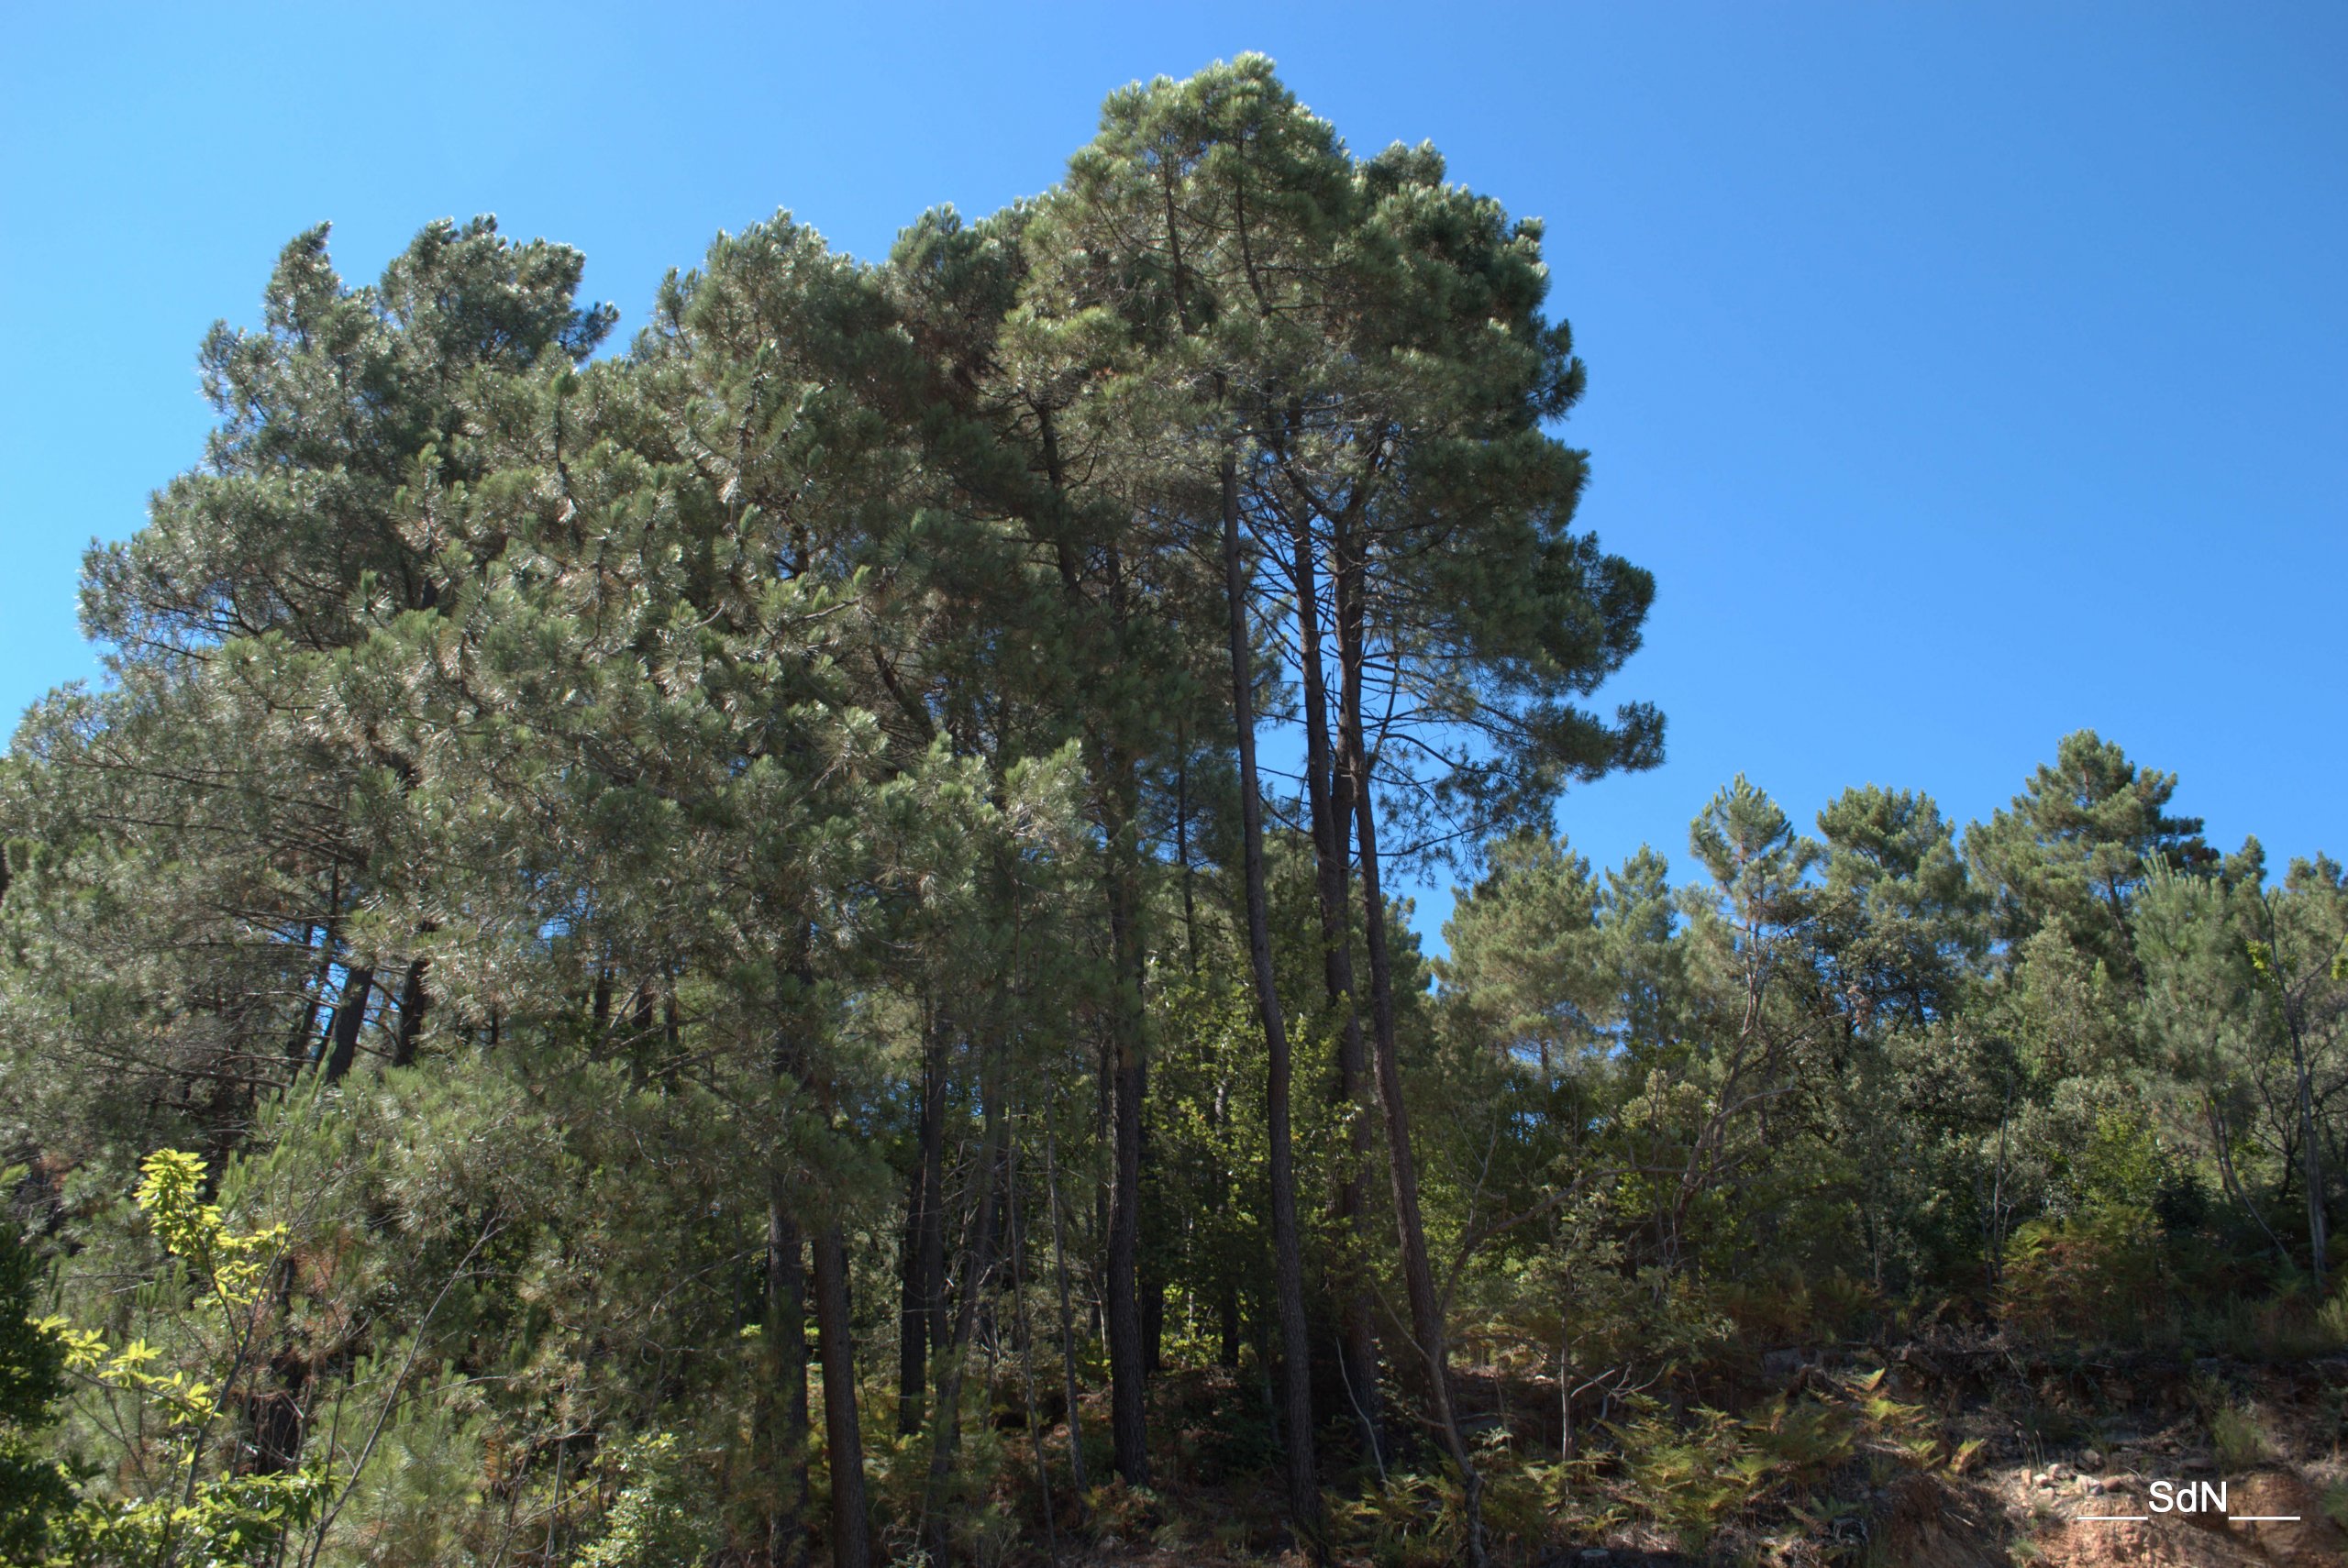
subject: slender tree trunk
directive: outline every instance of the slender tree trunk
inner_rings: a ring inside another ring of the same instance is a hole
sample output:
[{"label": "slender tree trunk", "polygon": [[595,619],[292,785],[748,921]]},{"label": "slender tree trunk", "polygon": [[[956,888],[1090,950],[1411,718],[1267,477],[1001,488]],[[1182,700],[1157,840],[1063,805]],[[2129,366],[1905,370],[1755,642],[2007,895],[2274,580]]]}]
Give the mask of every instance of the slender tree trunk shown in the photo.
[{"label": "slender tree trunk", "polygon": [[677,1090],[682,1053],[681,1020],[675,988],[675,976],[672,971],[668,977],[668,983],[663,999],[661,1034],[664,1050],[660,1077],[665,1093],[674,1094]]},{"label": "slender tree trunk", "polygon": [[[833,1568],[870,1568],[870,1538],[858,1410],[848,1264],[844,1231],[836,1220],[816,1230],[811,1238],[813,1291],[825,1409],[827,1469],[831,1490]],[[786,968],[788,978],[778,999],[781,1017],[770,1066],[778,1077],[794,1076],[828,1118],[832,1109],[830,1089],[794,1028],[814,980],[808,958],[813,929],[802,925]]]},{"label": "slender tree trunk", "polygon": [[637,986],[629,1009],[627,1049],[630,1090],[641,1093],[649,1081],[648,1061],[659,1029],[655,1017],[654,1004],[656,994],[656,982],[648,975]]},{"label": "slender tree trunk", "polygon": [[1146,1376],[1155,1378],[1163,1370],[1163,1337],[1166,1311],[1166,1286],[1150,1260],[1155,1249],[1146,1252],[1141,1270],[1140,1310],[1144,1368]]},{"label": "slender tree trunk", "polygon": [[899,1424],[900,1435],[911,1436],[921,1430],[931,1353],[944,1342],[944,1228],[942,1196],[949,1024],[941,1014],[932,1018],[925,1044],[922,1098],[918,1132],[918,1162],[909,1198],[901,1334]]},{"label": "slender tree trunk", "polygon": [[1470,1568],[1485,1568],[1489,1559],[1481,1516],[1482,1479],[1462,1433],[1453,1402],[1445,1331],[1424,1236],[1413,1148],[1399,1067],[1391,970],[1379,860],[1372,772],[1362,724],[1362,691],[1367,646],[1358,563],[1339,577],[1341,662],[1344,681],[1342,723],[1346,767],[1356,785],[1353,802],[1360,862],[1366,942],[1370,970],[1373,1066],[1387,1133],[1391,1192],[1412,1331],[1426,1369],[1432,1415],[1448,1456],[1460,1474]]},{"label": "slender tree trunk", "polygon": [[957,1309],[950,1342],[940,1347],[936,1409],[924,1507],[924,1542],[935,1562],[947,1562],[951,1546],[946,1496],[959,1437],[960,1398],[969,1346],[979,1308],[993,1268],[997,1218],[995,1184],[1004,1123],[1001,1105],[1000,1065],[982,1087],[984,1123],[975,1208],[975,1235]]},{"label": "slender tree trunk", "polygon": [[1010,1276],[1024,1393],[1025,1419],[1032,1447],[1039,1500],[1053,1556],[1057,1559],[1057,1527],[1043,1429],[1038,1403],[1033,1335],[1026,1296],[1024,1265],[1026,1251],[1017,1171],[1019,1143],[1014,1136],[1006,1154]]},{"label": "slender tree trunk", "polygon": [[1284,1375],[1288,1498],[1293,1529],[1317,1559],[1324,1556],[1311,1394],[1310,1343],[1305,1316],[1290,1124],[1292,1064],[1272,955],[1256,747],[1247,576],[1241,547],[1235,461],[1226,453],[1221,467],[1222,531],[1235,737],[1238,757],[1245,889],[1252,973],[1268,1059],[1268,1162],[1277,1306]]},{"label": "slender tree trunk", "polygon": [[[286,1055],[294,1071],[297,1072],[309,1062],[318,1044],[318,1009],[330,979],[338,941],[335,921],[331,918],[325,923],[317,965],[301,990],[301,1007],[287,1039]],[[316,923],[305,927],[305,946],[319,941],[320,933]]]},{"label": "slender tree trunk", "polygon": [[918,1152],[909,1183],[901,1247],[901,1285],[897,1426],[900,1436],[912,1436],[920,1430],[925,1413],[928,1351],[925,1283],[921,1256],[924,1231],[926,1165],[925,1150]]},{"label": "slender tree trunk", "polygon": [[1383,1469],[1385,1452],[1373,1296],[1359,1263],[1370,1245],[1369,1174],[1374,1150],[1367,1054],[1357,1000],[1348,906],[1353,787],[1350,773],[1335,766],[1323,654],[1318,570],[1309,522],[1301,513],[1292,530],[1292,578],[1298,607],[1301,672],[1307,746],[1305,778],[1314,849],[1326,1002],[1338,1025],[1336,1102],[1347,1114],[1351,1163],[1342,1166],[1334,1195],[1335,1215],[1355,1243],[1356,1256],[1342,1261],[1336,1273],[1341,1368],[1373,1460]]},{"label": "slender tree trunk", "polygon": [[825,1410],[830,1485],[833,1568],[869,1568],[871,1555],[848,1292],[848,1264],[843,1229],[835,1222],[817,1231],[813,1247],[814,1296]]},{"label": "slender tree trunk", "polygon": [[2311,1090],[2311,1072],[2297,1019],[2290,1014],[2288,997],[2279,999],[2292,1045],[2303,1151],[2302,1155],[2303,1179],[2306,1190],[2312,1279],[2316,1297],[2320,1300],[2327,1293],[2328,1237],[2325,1207],[2325,1181]]},{"label": "slender tree trunk", "polygon": [[769,1199],[765,1331],[769,1339],[773,1380],[768,1397],[773,1428],[770,1455],[777,1494],[769,1518],[768,1555],[771,1568],[799,1568],[807,1559],[805,1507],[809,1491],[807,1467],[809,1407],[804,1326],[805,1306],[804,1241],[786,1205],[785,1185],[779,1174],[772,1181]]},{"label": "slender tree trunk", "polygon": [[305,947],[320,936],[317,964],[303,992],[303,1004],[287,1043],[287,1055],[293,1070],[296,1075],[320,1050],[317,1012],[326,994],[338,949],[340,918],[343,911],[343,893],[339,865],[330,868],[328,897],[324,922],[305,922]]},{"label": "slender tree trunk", "polygon": [[[774,1382],[765,1399],[770,1419],[780,1424],[770,1453],[777,1495],[768,1521],[770,1568],[803,1568],[809,1557],[808,1466],[810,1430],[805,1322],[807,1303],[806,1242],[791,1207],[788,1167],[778,1149],[769,1176],[767,1223],[767,1331]],[[804,1089],[813,1077],[792,1015],[813,980],[807,964],[807,937],[803,929],[789,966],[790,980],[778,996],[780,1016],[768,1063],[778,1087],[793,1079]],[[670,1024],[674,1025],[674,994],[669,1003]]]},{"label": "slender tree trunk", "polygon": [[1051,1212],[1055,1269],[1057,1280],[1071,1477],[1080,1513],[1088,1485],[1082,1450],[1082,1435],[1074,1325],[1061,1206],[1058,1190],[1054,1141],[1048,1127],[1046,1135],[1047,1200]]},{"label": "slender tree trunk", "polygon": [[1113,754],[1104,773],[1104,825],[1108,836],[1106,873],[1114,992],[1111,1013],[1113,1173],[1107,1253],[1107,1319],[1115,1468],[1130,1486],[1149,1485],[1146,1397],[1146,1365],[1138,1285],[1146,1059],[1141,990],[1146,961],[1141,928],[1141,879],[1137,840],[1138,789],[1131,758]]},{"label": "slender tree trunk", "polygon": [[2212,1143],[2225,1191],[2253,1220],[2273,1246],[2278,1259],[2287,1266],[2289,1262],[2288,1253],[2241,1187],[2232,1158],[2230,1129],[2213,1094],[2204,1090],[2205,1110],[2210,1124]]},{"label": "slender tree trunk", "polygon": [[1186,729],[1179,734],[1176,783],[1176,847],[1190,973],[1196,977],[1202,966],[1202,955],[1196,914],[1193,869],[1189,843],[1190,805],[1188,785],[1189,750]]},{"label": "slender tree trunk", "polygon": [[[1113,1172],[1107,1242],[1105,1333],[1109,1342],[1115,1468],[1130,1485],[1148,1485],[1146,1370],[1137,1288],[1146,1058],[1142,992],[1147,959],[1143,936],[1137,767],[1116,730],[1121,720],[1113,713],[1099,717],[1085,736],[1088,769],[1095,787],[1105,845],[1103,877],[1108,912],[1113,989],[1102,1088],[1113,1101]],[[1105,550],[1104,621],[1097,622],[1112,652],[1124,646],[1133,612],[1120,549]],[[1072,616],[1090,622],[1075,552],[1063,542],[1054,545],[1059,575]],[[1046,473],[1055,496],[1067,494],[1053,422],[1047,411],[1039,421]]]},{"label": "slender tree trunk", "polygon": [[2305,1187],[2312,1281],[2319,1300],[2327,1293],[2328,1229],[2325,1206],[2326,1187],[2311,1087],[2311,1068],[2305,1047],[2299,1017],[2283,966],[2283,951],[2271,908],[2262,894],[2256,899],[2268,956],[2257,962],[2273,986],[2276,1009],[2289,1040],[2295,1074],[2295,1097],[2300,1127],[2302,1178]]},{"label": "slender tree trunk", "polygon": [[[1241,1312],[1235,1281],[1226,1275],[1217,1286],[1217,1307],[1221,1334],[1219,1364],[1236,1369],[1240,1364],[1241,1341]],[[1216,1048],[1214,1092],[1203,1107],[1211,1143],[1223,1147],[1225,1129],[1230,1125],[1229,1099],[1231,1071],[1224,1049]],[[1234,1176],[1226,1162],[1219,1155],[1213,1165],[1213,1178],[1221,1188],[1227,1188]]]}]

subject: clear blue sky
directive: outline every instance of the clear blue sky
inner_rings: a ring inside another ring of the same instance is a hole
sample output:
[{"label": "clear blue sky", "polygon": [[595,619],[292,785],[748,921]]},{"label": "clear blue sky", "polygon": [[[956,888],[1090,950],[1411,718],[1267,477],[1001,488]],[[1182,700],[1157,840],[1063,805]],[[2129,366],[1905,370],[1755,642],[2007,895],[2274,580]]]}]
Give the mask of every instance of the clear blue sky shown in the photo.
[{"label": "clear blue sky", "polygon": [[1647,645],[1616,687],[1667,711],[1668,765],[1570,796],[1560,823],[1601,863],[1648,841],[1684,861],[1686,822],[1714,787],[1743,769],[1807,821],[1841,787],[1867,780],[1931,790],[1961,822],[2000,806],[2066,730],[2089,725],[2184,779],[2178,801],[2228,846],[2255,831],[2276,856],[2347,850],[2348,689],[2348,7],[2336,4],[1475,5],[1094,6],[10,6],[0,24],[0,709],[95,670],[72,614],[79,550],[138,527],[147,492],[195,458],[205,425],[193,353],[212,319],[250,322],[274,251],[303,226],[330,218],[345,276],[370,279],[423,221],[493,211],[508,232],[574,243],[629,332],[666,268],[694,263],[711,236],[786,207],[865,256],[930,203],[979,213],[1050,182],[1114,85],[1257,49],[1359,149],[1432,138],[1462,180],[1548,222],[1556,310],[1572,319],[1591,378],[1569,435],[1594,454],[1584,522],[1660,580]]}]

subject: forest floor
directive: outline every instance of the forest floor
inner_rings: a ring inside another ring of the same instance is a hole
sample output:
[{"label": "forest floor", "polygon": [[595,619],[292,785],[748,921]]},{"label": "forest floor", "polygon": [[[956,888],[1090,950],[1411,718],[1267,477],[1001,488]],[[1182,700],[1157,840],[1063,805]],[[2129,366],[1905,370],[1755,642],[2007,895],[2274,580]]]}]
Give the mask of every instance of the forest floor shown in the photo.
[{"label": "forest floor", "polygon": [[[1948,1531],[1947,1549],[1963,1540],[1975,1554],[1937,1550],[1928,1532],[1891,1518],[1879,1561],[1933,1568],[1983,1561],[2085,1568],[2121,1563],[2218,1568],[2247,1563],[2348,1565],[2348,1535],[2336,1520],[2348,1503],[2348,1452],[2342,1449],[2343,1413],[2348,1413],[2348,1356],[2270,1364],[2159,1354],[2028,1356],[1995,1343],[1966,1347],[1911,1346],[1894,1353],[1894,1391],[1923,1398],[1952,1437],[1981,1440],[1975,1463],[1948,1484],[1969,1491],[1971,1530]],[[2204,1506],[2164,1507],[2159,1484]],[[2223,1508],[2207,1492],[2222,1484]]]},{"label": "forest floor", "polygon": [[[2272,1363],[2150,1353],[2110,1353],[2032,1352],[1991,1336],[1950,1334],[1899,1346],[1800,1350],[1790,1383],[1887,1365],[1886,1391],[1927,1413],[1948,1453],[1970,1444],[1962,1463],[1914,1471],[1878,1485],[1854,1471],[1820,1490],[1866,1500],[1817,1532],[1800,1529],[1795,1498],[1728,1518],[1702,1553],[1688,1554],[1662,1527],[1629,1517],[1584,1540],[1494,1552],[1504,1568],[1627,1568],[1669,1564],[1805,1568],[1848,1562],[1881,1568],[2246,1568],[2254,1564],[2348,1568],[2348,1355]],[[1231,1478],[1222,1485],[1169,1488],[1168,1528],[1135,1529],[1060,1558],[1063,1568],[1306,1568],[1302,1554],[1271,1546],[1246,1522],[1277,1518],[1274,1493]],[[2224,1484],[2225,1509],[2156,1511],[2155,1482],[2199,1499],[2201,1484]],[[1379,1568],[1380,1555],[1342,1554],[1344,1568]],[[1538,1386],[1526,1386],[1515,1398],[1537,1408]]]}]

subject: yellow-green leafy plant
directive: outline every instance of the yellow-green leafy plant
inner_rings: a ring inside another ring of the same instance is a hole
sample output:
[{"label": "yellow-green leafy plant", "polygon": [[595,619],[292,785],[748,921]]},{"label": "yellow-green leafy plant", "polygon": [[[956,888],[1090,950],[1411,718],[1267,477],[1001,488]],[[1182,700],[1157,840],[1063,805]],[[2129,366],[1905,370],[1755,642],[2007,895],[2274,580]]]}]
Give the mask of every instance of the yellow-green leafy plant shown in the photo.
[{"label": "yellow-green leafy plant", "polygon": [[199,1309],[208,1305],[227,1350],[206,1369],[170,1364],[162,1349],[139,1337],[111,1346],[101,1333],[52,1316],[39,1325],[62,1346],[66,1373],[111,1410],[109,1427],[140,1452],[127,1455],[126,1472],[150,1477],[150,1484],[114,1497],[87,1492],[56,1532],[56,1562],[236,1564],[258,1561],[316,1516],[325,1501],[326,1477],[309,1467],[234,1474],[218,1469],[220,1433],[238,1380],[250,1367],[270,1279],[284,1255],[287,1227],[280,1223],[245,1233],[229,1229],[219,1207],[201,1199],[206,1164],[197,1155],[166,1148],[146,1159],[135,1200],[164,1250],[183,1268]]}]

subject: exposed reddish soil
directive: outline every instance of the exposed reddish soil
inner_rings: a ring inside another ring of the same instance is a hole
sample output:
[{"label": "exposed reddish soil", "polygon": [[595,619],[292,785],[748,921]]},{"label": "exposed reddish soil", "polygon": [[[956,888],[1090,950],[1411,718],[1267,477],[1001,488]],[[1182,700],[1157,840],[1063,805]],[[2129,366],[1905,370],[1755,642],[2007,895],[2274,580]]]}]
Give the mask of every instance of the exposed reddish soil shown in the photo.
[{"label": "exposed reddish soil", "polygon": [[[2334,1568],[2348,1561],[2348,1538],[2324,1516],[2321,1497],[2306,1479],[2290,1470],[2262,1471],[2227,1484],[2226,1513],[2158,1514],[2131,1522],[2088,1522],[2077,1515],[2093,1513],[2119,1515],[2147,1511],[2143,1486],[2125,1481],[2085,1500],[2088,1504],[2032,1538],[2033,1562],[2050,1568],[2099,1568],[2118,1564],[2188,1568],[2236,1568],[2240,1565],[2285,1564],[2294,1568]],[[2253,1520],[2253,1516],[2294,1516],[2297,1520]]]}]

